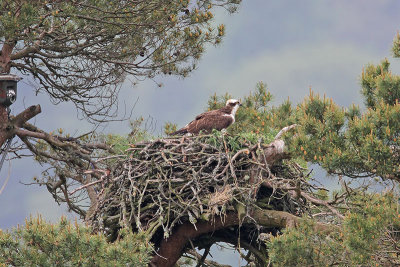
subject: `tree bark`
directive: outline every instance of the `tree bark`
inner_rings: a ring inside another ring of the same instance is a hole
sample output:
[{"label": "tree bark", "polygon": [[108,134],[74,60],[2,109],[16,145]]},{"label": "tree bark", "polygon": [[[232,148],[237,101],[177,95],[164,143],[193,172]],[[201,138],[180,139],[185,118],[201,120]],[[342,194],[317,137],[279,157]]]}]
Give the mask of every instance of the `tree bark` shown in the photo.
[{"label": "tree bark", "polygon": [[9,123],[8,118],[8,112],[6,107],[1,105],[0,106],[0,147],[4,144],[6,140],[12,136],[11,132],[10,134],[10,129],[11,129],[8,123]]},{"label": "tree bark", "polygon": [[0,58],[0,73],[4,74],[8,74],[10,73],[11,61],[11,55],[15,45],[15,42],[11,41],[6,41],[3,46],[1,51]]},{"label": "tree bark", "polygon": [[[14,48],[15,44],[14,42],[6,41],[3,45],[0,56],[0,74],[9,74],[10,70],[11,60],[11,54]],[[13,135],[8,132],[9,128],[10,128],[8,124],[9,120],[8,117],[8,112],[6,107],[2,105],[0,105],[0,147],[4,144],[6,140],[12,136]]]}]

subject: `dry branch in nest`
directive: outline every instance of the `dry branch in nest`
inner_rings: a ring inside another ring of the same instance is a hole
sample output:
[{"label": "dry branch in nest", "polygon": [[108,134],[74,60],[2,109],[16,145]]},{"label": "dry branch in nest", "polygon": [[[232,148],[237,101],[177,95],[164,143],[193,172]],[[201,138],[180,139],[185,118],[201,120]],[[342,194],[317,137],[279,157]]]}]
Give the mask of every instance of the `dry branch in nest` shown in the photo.
[{"label": "dry branch in nest", "polygon": [[253,143],[243,138],[239,141],[233,137],[216,134],[209,136],[204,136],[160,139],[136,144],[129,149],[128,156],[114,163],[114,169],[102,183],[99,188],[97,207],[87,220],[98,230],[107,232],[112,239],[116,238],[119,228],[127,226],[138,232],[146,232],[156,247],[161,247],[165,239],[173,240],[172,236],[177,227],[184,225],[192,225],[194,232],[203,223],[211,225],[224,225],[224,220],[234,216],[239,223],[232,223],[241,227],[240,231],[250,235],[241,239],[249,243],[256,240],[258,235],[253,232],[272,232],[266,229],[264,215],[277,221],[270,228],[281,228],[290,223],[296,223],[296,217],[310,212],[311,205],[316,204],[331,213],[337,210],[326,203],[312,203],[319,200],[313,196],[312,186],[308,184],[305,170],[293,161],[283,159],[288,156],[284,151],[284,142],[278,138],[267,146],[261,141]]}]

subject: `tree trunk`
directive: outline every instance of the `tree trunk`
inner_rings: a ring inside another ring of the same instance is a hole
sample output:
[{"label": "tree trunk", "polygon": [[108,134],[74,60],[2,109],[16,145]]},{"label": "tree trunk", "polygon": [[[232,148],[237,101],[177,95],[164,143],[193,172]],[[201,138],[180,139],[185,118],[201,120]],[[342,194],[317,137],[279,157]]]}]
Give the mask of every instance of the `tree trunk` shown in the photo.
[{"label": "tree trunk", "polygon": [[13,49],[15,45],[15,42],[11,41],[6,41],[3,46],[1,51],[0,58],[0,73],[4,74],[8,74],[10,73],[11,61],[11,56]]},{"label": "tree trunk", "polygon": [[[22,127],[24,123],[41,112],[40,105],[32,106],[28,108],[19,114],[11,120],[9,119],[7,106],[0,105],[0,147],[10,138],[14,136],[18,128]],[[3,46],[1,51],[0,58],[0,74],[9,74],[11,65],[11,55],[16,42],[11,41],[6,41]]]},{"label": "tree trunk", "polygon": [[6,107],[2,105],[0,105],[0,147],[4,144],[7,139],[11,137],[10,131],[10,127],[8,123],[8,112]]},{"label": "tree trunk", "polygon": [[[11,60],[11,54],[15,45],[13,42],[5,42],[2,48],[0,56],[0,74],[9,74],[10,70]],[[4,144],[6,140],[12,136],[9,132],[10,128],[8,124],[9,121],[8,116],[8,112],[6,107],[2,105],[0,105],[0,147]]]}]

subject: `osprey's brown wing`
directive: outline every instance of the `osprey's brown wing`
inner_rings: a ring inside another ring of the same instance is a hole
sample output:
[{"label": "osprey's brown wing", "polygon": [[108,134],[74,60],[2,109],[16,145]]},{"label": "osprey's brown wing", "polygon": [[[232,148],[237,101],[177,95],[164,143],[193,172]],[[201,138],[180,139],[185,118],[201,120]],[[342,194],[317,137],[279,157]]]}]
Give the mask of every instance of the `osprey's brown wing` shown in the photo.
[{"label": "osprey's brown wing", "polygon": [[194,120],[189,123],[184,127],[175,132],[174,132],[169,135],[179,135],[189,133],[193,134],[197,134],[202,130],[207,133],[210,133],[214,129],[221,130],[226,128],[234,122],[231,116],[226,116],[230,114],[225,112],[224,108],[217,110],[213,110],[202,113],[196,116]]},{"label": "osprey's brown wing", "polygon": [[233,123],[233,119],[232,116],[216,111],[209,111],[211,112],[206,112],[197,116],[195,120],[191,122],[186,126],[187,132],[194,134],[198,134],[200,131],[204,131],[206,133],[210,133],[213,129],[220,130],[224,129],[231,125]]},{"label": "osprey's brown wing", "polygon": [[219,110],[210,110],[212,111],[208,111],[200,114],[196,116],[194,121],[191,122],[191,123],[204,117],[204,116],[208,116],[211,115],[209,116],[216,115],[222,115],[221,111]]}]

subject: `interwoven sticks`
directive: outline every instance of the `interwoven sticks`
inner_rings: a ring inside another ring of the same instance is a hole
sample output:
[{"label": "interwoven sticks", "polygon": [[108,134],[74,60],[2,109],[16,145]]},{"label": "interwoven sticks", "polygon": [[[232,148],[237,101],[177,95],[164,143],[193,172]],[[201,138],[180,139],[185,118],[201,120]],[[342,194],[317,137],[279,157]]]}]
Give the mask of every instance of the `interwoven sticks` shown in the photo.
[{"label": "interwoven sticks", "polygon": [[[229,211],[237,210],[239,206],[245,207],[245,211],[258,206],[270,209],[284,210],[294,213],[298,213],[304,211],[304,202],[302,198],[296,199],[277,187],[260,189],[265,181],[275,184],[288,184],[293,187],[297,184],[296,179],[302,179],[303,174],[301,169],[292,167],[293,163],[270,164],[274,162],[269,154],[272,150],[271,145],[267,146],[261,143],[241,142],[240,147],[233,148],[231,137],[218,135],[162,139],[137,144],[129,149],[129,156],[119,161],[111,176],[104,184],[104,189],[99,196],[98,208],[91,219],[91,223],[99,230],[112,231],[127,225],[136,231],[146,231],[152,237],[157,230],[163,229],[164,238],[168,236],[175,225],[188,221],[194,224],[199,220],[210,220],[216,215],[222,215]],[[303,184],[301,190],[309,190]],[[279,178],[282,174],[290,177]]]}]

